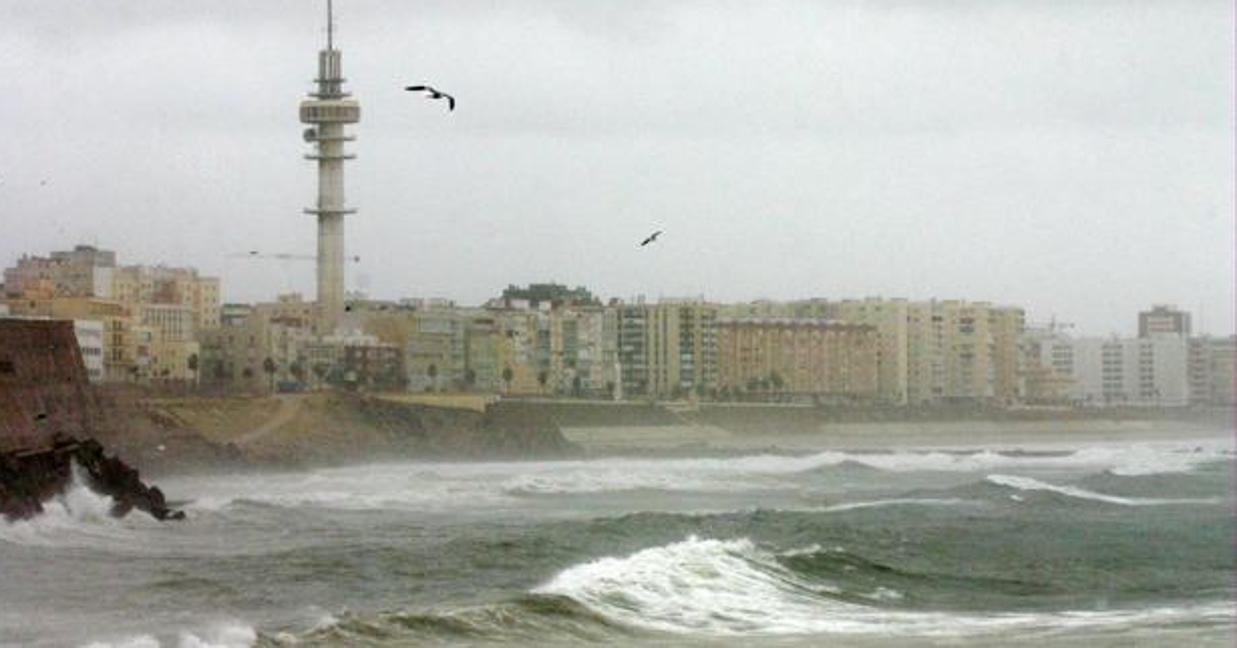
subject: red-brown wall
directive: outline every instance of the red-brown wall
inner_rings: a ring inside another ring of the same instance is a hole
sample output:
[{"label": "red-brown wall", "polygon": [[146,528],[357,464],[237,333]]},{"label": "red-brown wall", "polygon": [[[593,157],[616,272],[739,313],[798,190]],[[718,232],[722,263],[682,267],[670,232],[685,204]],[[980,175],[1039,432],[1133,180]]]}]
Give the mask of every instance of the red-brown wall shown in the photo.
[{"label": "red-brown wall", "polygon": [[63,320],[30,320],[0,319],[0,451],[43,447],[58,433],[82,437],[90,435],[97,421],[97,409],[74,333],[72,321]]}]

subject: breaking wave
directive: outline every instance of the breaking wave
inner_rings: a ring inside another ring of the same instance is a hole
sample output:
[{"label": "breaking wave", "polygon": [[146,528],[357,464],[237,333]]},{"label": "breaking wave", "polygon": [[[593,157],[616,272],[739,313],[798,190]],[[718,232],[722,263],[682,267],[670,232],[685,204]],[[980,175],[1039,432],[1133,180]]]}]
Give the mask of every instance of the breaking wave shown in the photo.
[{"label": "breaking wave", "polygon": [[78,467],[74,466],[72,479],[68,488],[62,493],[42,503],[44,512],[28,519],[9,522],[0,521],[0,542],[33,546],[44,546],[73,544],[75,538],[88,543],[94,539],[104,539],[123,534],[125,530],[148,522],[153,525],[156,521],[138,510],[121,521],[110,514],[115,502],[110,496],[98,494],[88,487],[79,473]]},{"label": "breaking wave", "polygon": [[830,451],[801,456],[757,455],[723,458],[667,459],[608,458],[587,460],[376,465],[316,470],[308,473],[238,477],[221,490],[218,481],[206,488],[190,480],[173,481],[165,491],[192,493],[198,496],[184,506],[190,511],[216,512],[240,505],[270,505],[291,508],[305,507],[350,510],[385,509],[453,511],[463,507],[501,507],[518,498],[644,491],[719,493],[797,489],[816,472],[853,467],[890,472],[996,472],[1025,469],[1081,469],[1130,476],[1188,472],[1207,463],[1233,460],[1231,449],[1213,441],[1207,446],[1152,444],[1089,447],[1046,452],[944,451],[852,452]]},{"label": "breaking wave", "polygon": [[151,635],[141,635],[113,641],[98,641],[83,645],[82,648],[248,648],[257,642],[258,634],[252,626],[238,622],[224,622],[205,629],[193,632],[181,631],[174,642],[163,642]]},{"label": "breaking wave", "polygon": [[[783,565],[776,554],[758,547],[748,539],[721,540],[690,537],[683,541],[643,550],[625,557],[608,557],[570,567],[532,591],[536,594],[562,596],[604,617],[635,628],[677,634],[732,635],[839,634],[889,634],[927,636],[973,635],[1007,631],[1052,632],[1060,629],[1152,624],[1180,621],[1203,623],[1231,623],[1232,611],[1229,602],[1192,606],[1118,610],[986,614],[908,611],[886,607],[903,599],[901,592],[881,585],[869,592],[847,592],[837,584],[814,580]],[[789,551],[786,555],[804,555],[817,547]],[[850,602],[865,598],[870,604]]]},{"label": "breaking wave", "polygon": [[1110,495],[1095,492],[1072,486],[1056,485],[1027,477],[997,474],[993,474],[986,477],[987,482],[1016,489],[1022,491],[1047,491],[1075,498],[1129,506],[1142,506],[1184,504],[1212,504],[1221,501],[1214,498],[1170,499],[1154,498],[1135,498]]},{"label": "breaking wave", "polygon": [[396,611],[370,616],[350,616],[280,644],[342,645],[403,636],[431,645],[460,640],[545,642],[555,640],[596,642],[617,639],[655,641],[658,636],[732,637],[828,635],[883,635],[904,638],[995,637],[1001,635],[1047,636],[1078,630],[1122,631],[1175,625],[1224,627],[1232,623],[1232,605],[1227,601],[1184,605],[1095,610],[992,612],[917,611],[908,607],[910,595],[891,583],[830,581],[795,567],[837,560],[840,571],[896,579],[900,572],[888,566],[869,562],[838,547],[809,546],[776,553],[745,538],[723,540],[689,536],[685,540],[644,549],[622,557],[605,557],[571,566],[516,600],[493,605],[451,610]]},{"label": "breaking wave", "polygon": [[1078,468],[1099,470],[1125,476],[1188,472],[1204,464],[1220,461],[1233,461],[1230,448],[1218,446],[1214,442],[1206,446],[1183,447],[1146,444],[1114,446],[1093,446],[1070,451],[1028,453],[985,450],[976,452],[944,452],[940,451],[877,453],[824,452],[813,456],[818,467],[832,466],[847,462],[893,472],[925,471],[974,472],[1011,468],[1054,469]]}]

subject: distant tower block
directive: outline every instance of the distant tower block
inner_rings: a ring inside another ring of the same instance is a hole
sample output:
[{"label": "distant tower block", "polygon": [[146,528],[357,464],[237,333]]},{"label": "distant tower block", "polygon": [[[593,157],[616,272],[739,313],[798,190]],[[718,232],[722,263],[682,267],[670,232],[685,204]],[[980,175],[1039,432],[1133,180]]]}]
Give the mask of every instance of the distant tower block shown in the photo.
[{"label": "distant tower block", "polygon": [[318,53],[317,91],[299,105],[300,122],[313,125],[303,133],[305,141],[316,143],[316,152],[304,157],[318,162],[318,195],[316,208],[306,208],[304,212],[318,217],[317,279],[317,297],[319,313],[319,334],[332,334],[339,328],[344,312],[344,273],[345,267],[344,216],[356,211],[345,207],[344,174],[344,161],[356,157],[344,152],[344,142],[355,139],[344,131],[345,125],[359,122],[361,106],[341,89],[345,80],[342,75],[341,53],[333,47],[332,3],[328,0],[328,29],[327,48]]}]

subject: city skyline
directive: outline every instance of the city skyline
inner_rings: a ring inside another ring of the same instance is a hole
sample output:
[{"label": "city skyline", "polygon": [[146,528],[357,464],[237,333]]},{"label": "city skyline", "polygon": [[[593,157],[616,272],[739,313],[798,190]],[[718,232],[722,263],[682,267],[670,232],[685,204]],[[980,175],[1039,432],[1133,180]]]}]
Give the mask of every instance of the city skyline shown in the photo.
[{"label": "city skyline", "polygon": [[[1080,338],[1129,337],[1131,333],[1114,327],[1106,331],[1090,331],[1078,329],[1077,323],[1055,314],[1042,318],[1031,306],[1005,301],[979,300],[962,295],[936,296],[925,299],[913,299],[897,295],[866,295],[858,296],[816,295],[777,300],[761,298],[726,302],[707,295],[613,295],[582,285],[573,286],[551,280],[527,282],[527,290],[537,287],[578,291],[592,295],[600,306],[617,300],[618,304],[707,303],[725,307],[758,306],[771,306],[825,302],[901,301],[911,303],[940,303],[959,302],[1016,308],[1026,312],[1028,328],[1067,332]],[[22,262],[40,261],[44,263],[80,254],[100,254],[111,259],[116,268],[130,270],[148,270],[198,273],[196,267],[185,264],[146,261],[118,258],[114,250],[78,243],[73,249],[26,252],[3,268],[15,268]],[[449,305],[454,308],[500,308],[502,303],[521,299],[505,297],[509,290],[525,290],[525,286],[509,283],[503,288],[497,288],[489,295],[476,302],[465,302],[448,295],[401,294],[377,296],[359,291],[348,291],[347,301],[400,302],[410,305],[424,301],[430,309]],[[1133,323],[1127,328],[1143,337],[1143,318],[1150,313],[1166,309],[1184,314],[1186,325],[1197,336],[1225,336],[1237,333],[1198,329],[1199,313],[1174,302],[1145,304],[1130,318]],[[312,294],[296,291],[280,292],[251,301],[227,300],[226,278],[203,276],[208,280],[216,282],[222,297],[221,304],[234,306],[273,305],[289,299],[308,305],[313,303]],[[310,261],[312,256],[300,255],[287,261]],[[753,315],[757,319],[771,317],[767,315]],[[108,300],[114,297],[106,295],[96,295]]]},{"label": "city skyline", "polygon": [[[479,304],[509,283],[555,280],[613,296],[703,295],[718,302],[860,297],[955,298],[1022,305],[1033,320],[1071,321],[1087,334],[1130,333],[1139,308],[1169,302],[1194,313],[1197,330],[1225,334],[1233,331],[1233,220],[1231,6],[1220,3],[1074,7],[1052,15],[1019,5],[904,6],[854,2],[825,8],[784,2],[757,9],[680,4],[592,8],[546,2],[488,11],[469,3],[430,3],[418,7],[344,2],[335,8],[353,90],[368,101],[348,190],[360,213],[349,224],[349,288],[379,297],[438,296]],[[252,6],[238,2],[174,9],[144,3],[102,3],[64,13],[55,4],[0,9],[16,33],[0,70],[15,92],[0,112],[14,127],[21,166],[0,165],[0,191],[21,221],[8,220],[0,251],[7,266],[21,256],[93,241],[136,263],[187,265],[221,277],[227,301],[264,301],[289,290],[313,295],[313,265],[227,258],[235,252],[308,253],[315,249],[312,220],[300,213],[313,182],[293,115],[314,74],[308,58],[325,36],[319,2]],[[437,83],[461,98],[452,115],[403,95],[403,83]],[[656,246],[636,248],[648,230],[667,230]]]}]

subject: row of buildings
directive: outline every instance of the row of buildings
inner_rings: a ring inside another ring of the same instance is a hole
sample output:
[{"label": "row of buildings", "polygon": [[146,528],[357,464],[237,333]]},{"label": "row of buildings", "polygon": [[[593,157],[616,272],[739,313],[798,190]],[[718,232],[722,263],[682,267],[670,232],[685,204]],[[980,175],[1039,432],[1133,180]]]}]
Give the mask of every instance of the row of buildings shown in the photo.
[{"label": "row of buildings", "polygon": [[220,283],[218,278],[200,276],[195,269],[137,265],[117,265],[115,253],[82,244],[69,251],[52,252],[48,257],[24,256],[13,266],[4,270],[4,281],[0,296],[0,310],[9,317],[73,319],[90,379],[96,382],[193,381],[196,377],[200,332],[220,327]]},{"label": "row of buildings", "polygon": [[1027,359],[1026,382],[1028,403],[1060,403],[1085,406],[1182,406],[1192,404],[1228,405],[1234,403],[1234,361],[1237,356],[1237,337],[1192,336],[1190,314],[1166,305],[1159,305],[1139,314],[1138,337],[1074,337],[1067,334],[1067,327],[1054,325],[1031,329],[1023,335]]},{"label": "row of buildings", "polygon": [[11,316],[73,319],[92,381],[195,384],[211,389],[256,391],[315,389],[332,386],[368,389],[453,390],[626,399],[645,398],[765,399],[920,406],[947,403],[1075,405],[1081,406],[1221,404],[1233,402],[1234,339],[1191,336],[1189,314],[1163,305],[1140,314],[1137,339],[1071,337],[1064,326],[1028,326],[1023,308],[960,300],[851,299],[719,304],[700,299],[601,301],[586,289],[550,284],[511,286],[482,306],[463,307],[442,299],[372,300],[361,294],[347,294],[342,326],[323,328],[318,305],[293,293],[259,304],[222,304],[218,279],[200,276],[194,269],[117,264],[114,253],[85,246],[43,257],[24,257],[4,273],[2,310]]}]

